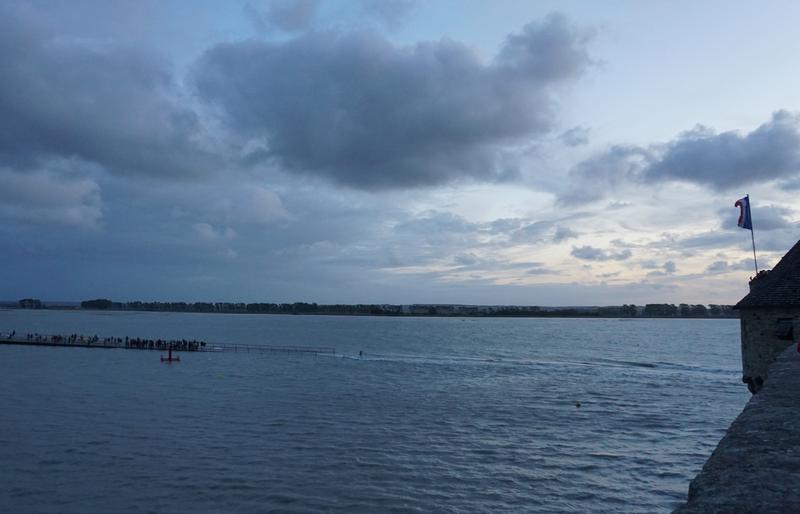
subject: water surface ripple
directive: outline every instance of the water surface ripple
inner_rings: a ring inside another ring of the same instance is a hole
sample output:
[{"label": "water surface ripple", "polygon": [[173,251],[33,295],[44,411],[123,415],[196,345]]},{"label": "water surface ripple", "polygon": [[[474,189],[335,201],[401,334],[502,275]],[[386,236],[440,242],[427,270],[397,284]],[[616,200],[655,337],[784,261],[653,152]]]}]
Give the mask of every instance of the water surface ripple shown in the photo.
[{"label": "water surface ripple", "polygon": [[738,320],[451,319],[0,311],[0,332],[7,330],[171,338],[200,338],[221,343],[334,345],[337,355],[183,353],[179,365],[160,364],[157,352],[71,348],[0,347],[0,512],[366,512],[667,512],[685,499],[687,485],[750,396],[740,382]]}]

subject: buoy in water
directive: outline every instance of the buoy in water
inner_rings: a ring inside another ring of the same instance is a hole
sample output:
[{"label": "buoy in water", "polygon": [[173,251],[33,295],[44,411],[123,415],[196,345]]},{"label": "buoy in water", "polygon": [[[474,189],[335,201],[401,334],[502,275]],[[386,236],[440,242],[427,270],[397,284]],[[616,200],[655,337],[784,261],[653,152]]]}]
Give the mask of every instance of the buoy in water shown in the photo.
[{"label": "buoy in water", "polygon": [[579,401],[575,401],[575,404],[576,408],[580,408],[581,406],[581,402]]},{"label": "buoy in water", "polygon": [[162,355],[161,358],[161,362],[165,362],[169,363],[176,362],[180,362],[180,358],[177,355],[173,357],[172,352],[172,348],[168,349],[168,356],[166,357]]}]

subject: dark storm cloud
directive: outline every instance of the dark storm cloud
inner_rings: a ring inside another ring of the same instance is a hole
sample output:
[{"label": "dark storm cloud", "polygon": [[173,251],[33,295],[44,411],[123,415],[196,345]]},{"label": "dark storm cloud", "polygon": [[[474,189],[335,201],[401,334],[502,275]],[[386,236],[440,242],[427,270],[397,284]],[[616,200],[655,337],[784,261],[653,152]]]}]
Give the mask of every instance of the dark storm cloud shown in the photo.
[{"label": "dark storm cloud", "polygon": [[798,182],[800,173],[800,115],[782,110],[773,114],[770,120],[745,135],[733,131],[718,133],[706,127],[698,127],[682,134],[666,144],[647,146],[614,146],[576,165],[570,172],[570,186],[558,196],[562,203],[571,204],[598,200],[624,184],[649,184],[668,181],[682,181],[727,190],[749,184],[780,181],[787,186]]},{"label": "dark storm cloud", "polygon": [[0,139],[0,164],[17,169],[36,168],[55,158],[75,158],[100,165],[112,173],[169,176],[196,175],[210,170],[217,162],[195,142],[203,132],[197,116],[180,98],[168,64],[157,56],[145,51],[111,42],[64,36],[51,29],[43,18],[23,4],[0,4]]},{"label": "dark storm cloud", "polygon": [[206,52],[194,67],[193,82],[199,95],[222,112],[226,123],[241,136],[263,146],[253,155],[272,158],[288,170],[314,174],[351,187],[370,190],[429,186],[465,179],[488,181],[508,180],[516,175],[513,167],[502,164],[504,149],[550,131],[554,126],[556,88],[562,82],[579,77],[591,63],[586,50],[587,35],[571,27],[562,16],[551,16],[542,22],[526,25],[520,33],[509,36],[495,60],[485,63],[469,46],[447,39],[400,48],[376,33],[318,32],[279,43],[252,41],[217,45]]},{"label": "dark storm cloud", "polygon": [[627,249],[616,252],[609,250],[605,250],[587,245],[580,247],[572,247],[571,255],[579,259],[591,261],[621,261],[629,259],[632,255],[631,251]]}]

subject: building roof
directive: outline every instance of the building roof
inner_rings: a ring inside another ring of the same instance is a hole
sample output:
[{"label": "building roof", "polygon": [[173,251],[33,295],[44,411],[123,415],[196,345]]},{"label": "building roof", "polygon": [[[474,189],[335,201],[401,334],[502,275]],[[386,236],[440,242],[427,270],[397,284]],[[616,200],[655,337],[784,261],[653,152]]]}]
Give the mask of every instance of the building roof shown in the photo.
[{"label": "building roof", "polygon": [[783,307],[800,307],[800,240],[783,256],[780,261],[770,272],[751,281],[750,285],[751,291],[734,308]]}]

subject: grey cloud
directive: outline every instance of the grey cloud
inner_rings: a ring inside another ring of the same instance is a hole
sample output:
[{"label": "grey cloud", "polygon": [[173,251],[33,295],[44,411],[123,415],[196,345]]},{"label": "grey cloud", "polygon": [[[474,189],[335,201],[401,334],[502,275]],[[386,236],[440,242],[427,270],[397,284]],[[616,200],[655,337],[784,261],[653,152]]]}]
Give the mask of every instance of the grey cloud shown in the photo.
[{"label": "grey cloud", "polygon": [[214,243],[228,241],[238,237],[237,233],[229,227],[224,228],[216,228],[209,223],[201,222],[191,226],[193,230],[202,241]]},{"label": "grey cloud", "polygon": [[574,238],[578,237],[577,233],[567,227],[558,226],[553,237],[553,242],[558,243]]},{"label": "grey cloud", "polygon": [[63,37],[29,11],[13,4],[0,5],[0,67],[3,71],[0,84],[0,164],[19,169],[33,169],[54,158],[75,158],[100,165],[112,173],[160,176],[186,176],[202,174],[215,168],[220,162],[197,142],[204,136],[199,117],[181,99],[168,64],[157,56],[145,51],[103,40]]},{"label": "grey cloud", "polygon": [[569,26],[563,17],[552,16],[541,22],[529,24],[518,34],[510,36],[495,60],[486,64],[467,45],[447,39],[399,48],[374,32],[318,32],[277,43],[251,41],[217,45],[206,52],[194,67],[192,81],[200,97],[220,110],[227,125],[247,139],[259,142],[266,148],[260,153],[273,159],[287,170],[317,175],[350,187],[368,190],[422,187],[461,180],[500,181],[515,178],[514,167],[503,164],[507,146],[529,140],[553,130],[556,107],[554,92],[561,82],[579,77],[591,63],[586,50],[587,35]]},{"label": "grey cloud", "polygon": [[[762,233],[758,233],[758,228],[756,227],[755,237],[756,247],[760,256],[762,251],[775,252],[779,253],[778,258],[792,247],[798,240],[796,229],[788,230],[779,230]],[[743,247],[751,247],[750,238],[746,238]]]},{"label": "grey cloud", "polygon": [[749,259],[743,259],[739,261],[731,262],[722,260],[718,260],[709,265],[706,270],[706,273],[716,274],[739,270],[753,270],[753,261]]},{"label": "grey cloud", "polygon": [[362,0],[363,9],[366,14],[372,17],[386,26],[392,28],[397,27],[405,23],[412,13],[418,3],[414,0]]},{"label": "grey cloud", "polygon": [[470,266],[476,264],[480,261],[478,257],[471,253],[467,253],[469,254],[465,254],[457,255],[454,259],[454,263],[460,266]]},{"label": "grey cloud", "polygon": [[531,243],[541,241],[545,235],[550,230],[554,223],[553,221],[545,220],[538,221],[522,224],[520,228],[510,233],[511,239],[516,242],[525,243]]},{"label": "grey cloud", "polygon": [[99,227],[103,214],[103,207],[100,188],[95,180],[88,178],[63,176],[49,171],[38,170],[34,172],[20,173],[0,168],[0,219],[13,219],[22,223],[47,223],[93,229]]},{"label": "grey cloud", "polygon": [[663,234],[660,240],[650,243],[648,246],[652,248],[661,249],[667,248],[672,250],[677,249],[682,250],[684,254],[690,255],[697,250],[720,248],[726,248],[735,246],[744,247],[745,243],[749,242],[749,238],[738,237],[733,233],[726,231],[709,231],[700,233],[683,236],[678,234],[670,233]]},{"label": "grey cloud", "polygon": [[520,218],[503,218],[495,220],[490,223],[489,228],[490,232],[498,234],[511,232],[516,230],[520,228],[523,222]]},{"label": "grey cloud", "polygon": [[652,153],[648,150],[637,146],[615,145],[604,152],[582,162],[577,165],[569,172],[569,188],[561,192],[558,196],[559,203],[567,205],[576,205],[598,200],[616,189],[621,185],[636,180],[653,159]]},{"label": "grey cloud", "polygon": [[509,35],[497,58],[497,62],[502,66],[519,74],[529,83],[548,82],[573,78],[582,74],[592,62],[586,51],[586,45],[594,34],[590,31],[578,31],[569,27],[565,17],[559,14],[552,14],[540,22],[531,22],[524,26],[521,32]]},{"label": "grey cloud", "polygon": [[490,226],[490,233],[498,235],[504,235],[508,237],[509,241],[519,243],[551,242],[558,243],[578,236],[578,234],[569,228],[559,224],[593,215],[587,212],[579,211],[551,219],[532,221],[520,218],[495,220]]},{"label": "grey cloud", "polygon": [[492,257],[481,257],[472,253],[465,253],[456,256],[453,261],[456,267],[447,270],[443,272],[434,272],[434,275],[448,275],[454,272],[476,271],[483,272],[492,272],[512,270],[524,270],[525,274],[532,275],[553,275],[561,273],[556,270],[548,268],[541,262],[511,261],[504,258]]},{"label": "grey cloud", "polygon": [[[582,216],[582,212],[559,219],[532,221],[520,218],[506,218],[483,222],[472,222],[452,213],[436,211],[426,211],[411,218],[394,224],[391,229],[394,237],[400,243],[395,254],[408,254],[412,248],[417,253],[416,262],[422,262],[418,256],[425,254],[427,260],[433,261],[440,260],[442,255],[456,255],[456,263],[461,266],[481,266],[481,269],[508,269],[513,265],[501,258],[488,258],[484,252],[480,258],[471,250],[480,249],[491,254],[522,244],[551,244],[555,238],[562,242],[578,235],[570,229],[556,224],[565,220]],[[513,266],[532,266],[531,262]],[[408,263],[410,259],[400,259]]]},{"label": "grey cloud", "polygon": [[626,260],[632,256],[631,251],[627,249],[617,252],[601,249],[587,245],[580,247],[572,247],[571,255],[579,259],[591,261],[619,261]]},{"label": "grey cloud", "polygon": [[[710,249],[734,248],[738,251],[745,252],[751,251],[751,239],[748,231],[737,229],[722,231],[711,231],[693,234],[687,236],[671,233],[663,234],[660,240],[648,244],[647,247],[657,249],[680,250],[683,255],[692,255],[699,251]],[[798,240],[794,227],[788,229],[764,231],[760,233],[756,227],[755,239],[757,251],[778,252],[784,253]]]},{"label": "grey cloud", "polygon": [[577,126],[563,132],[560,136],[560,140],[567,146],[572,147],[582,146],[589,143],[589,129]]},{"label": "grey cloud", "polygon": [[[790,218],[793,216],[793,211],[785,207],[773,205],[760,205],[751,198],[751,212],[754,228],[758,231],[767,231],[791,229],[796,227],[797,223]],[[720,209],[718,212],[722,222],[722,228],[733,230],[737,229],[737,224],[739,211],[739,207],[734,207],[734,201],[731,200],[729,209]]]},{"label": "grey cloud", "polygon": [[526,273],[528,275],[560,275],[561,273],[560,271],[552,268],[548,268],[537,266],[538,267],[533,267],[527,270]]},{"label": "grey cloud", "polygon": [[273,191],[260,185],[236,186],[228,197],[214,202],[208,207],[217,211],[219,216],[234,222],[256,224],[269,224],[279,221],[286,220],[291,217],[280,197]]},{"label": "grey cloud", "polygon": [[533,275],[556,275],[559,271],[545,267],[541,262],[526,262],[509,259],[504,250],[517,244],[521,237],[527,243],[531,238],[538,240],[547,235],[553,222],[545,221],[526,223],[521,219],[502,219],[486,222],[471,222],[453,213],[428,211],[396,224],[391,229],[389,244],[383,243],[384,249],[393,256],[394,262],[386,267],[424,266],[431,265],[440,271],[432,271],[432,277],[449,277],[460,276],[469,271],[489,273],[504,272],[515,272]]},{"label": "grey cloud", "polygon": [[675,272],[677,268],[674,261],[667,261],[662,264],[658,264],[656,261],[650,260],[646,260],[639,263],[639,266],[643,269],[647,269],[660,270],[656,273],[665,274],[670,274]]},{"label": "grey cloud", "polygon": [[668,179],[681,180],[727,189],[746,184],[794,176],[800,169],[800,134],[798,130],[799,116],[785,111],[777,111],[771,119],[746,135],[735,132],[716,133],[706,127],[700,127],[683,134],[668,144],[661,158],[649,166],[644,175],[645,180],[655,181]]},{"label": "grey cloud", "polygon": [[459,216],[449,212],[427,211],[411,219],[397,224],[394,228],[396,232],[417,234],[425,236],[434,236],[438,234],[448,236],[452,235],[473,234],[480,230],[480,225],[475,223],[470,222]]},{"label": "grey cloud", "polygon": [[774,113],[770,120],[745,135],[732,131],[718,133],[706,127],[698,126],[667,143],[647,146],[614,146],[578,164],[571,170],[569,188],[558,196],[562,203],[571,204],[599,200],[625,183],[642,184],[670,181],[684,181],[726,190],[749,184],[779,181],[787,188],[800,181],[800,115],[782,110]]},{"label": "grey cloud", "polygon": [[250,3],[245,4],[244,10],[258,32],[266,32],[275,29],[288,32],[292,32],[304,30],[310,27],[316,16],[319,6],[319,0],[273,0],[267,3],[266,9],[262,10]]},{"label": "grey cloud", "polygon": [[[666,276],[671,275],[675,273],[677,268],[673,261],[666,261],[663,265],[659,266],[654,266],[661,269],[647,273],[647,277]],[[644,264],[642,267],[646,267]]]}]

